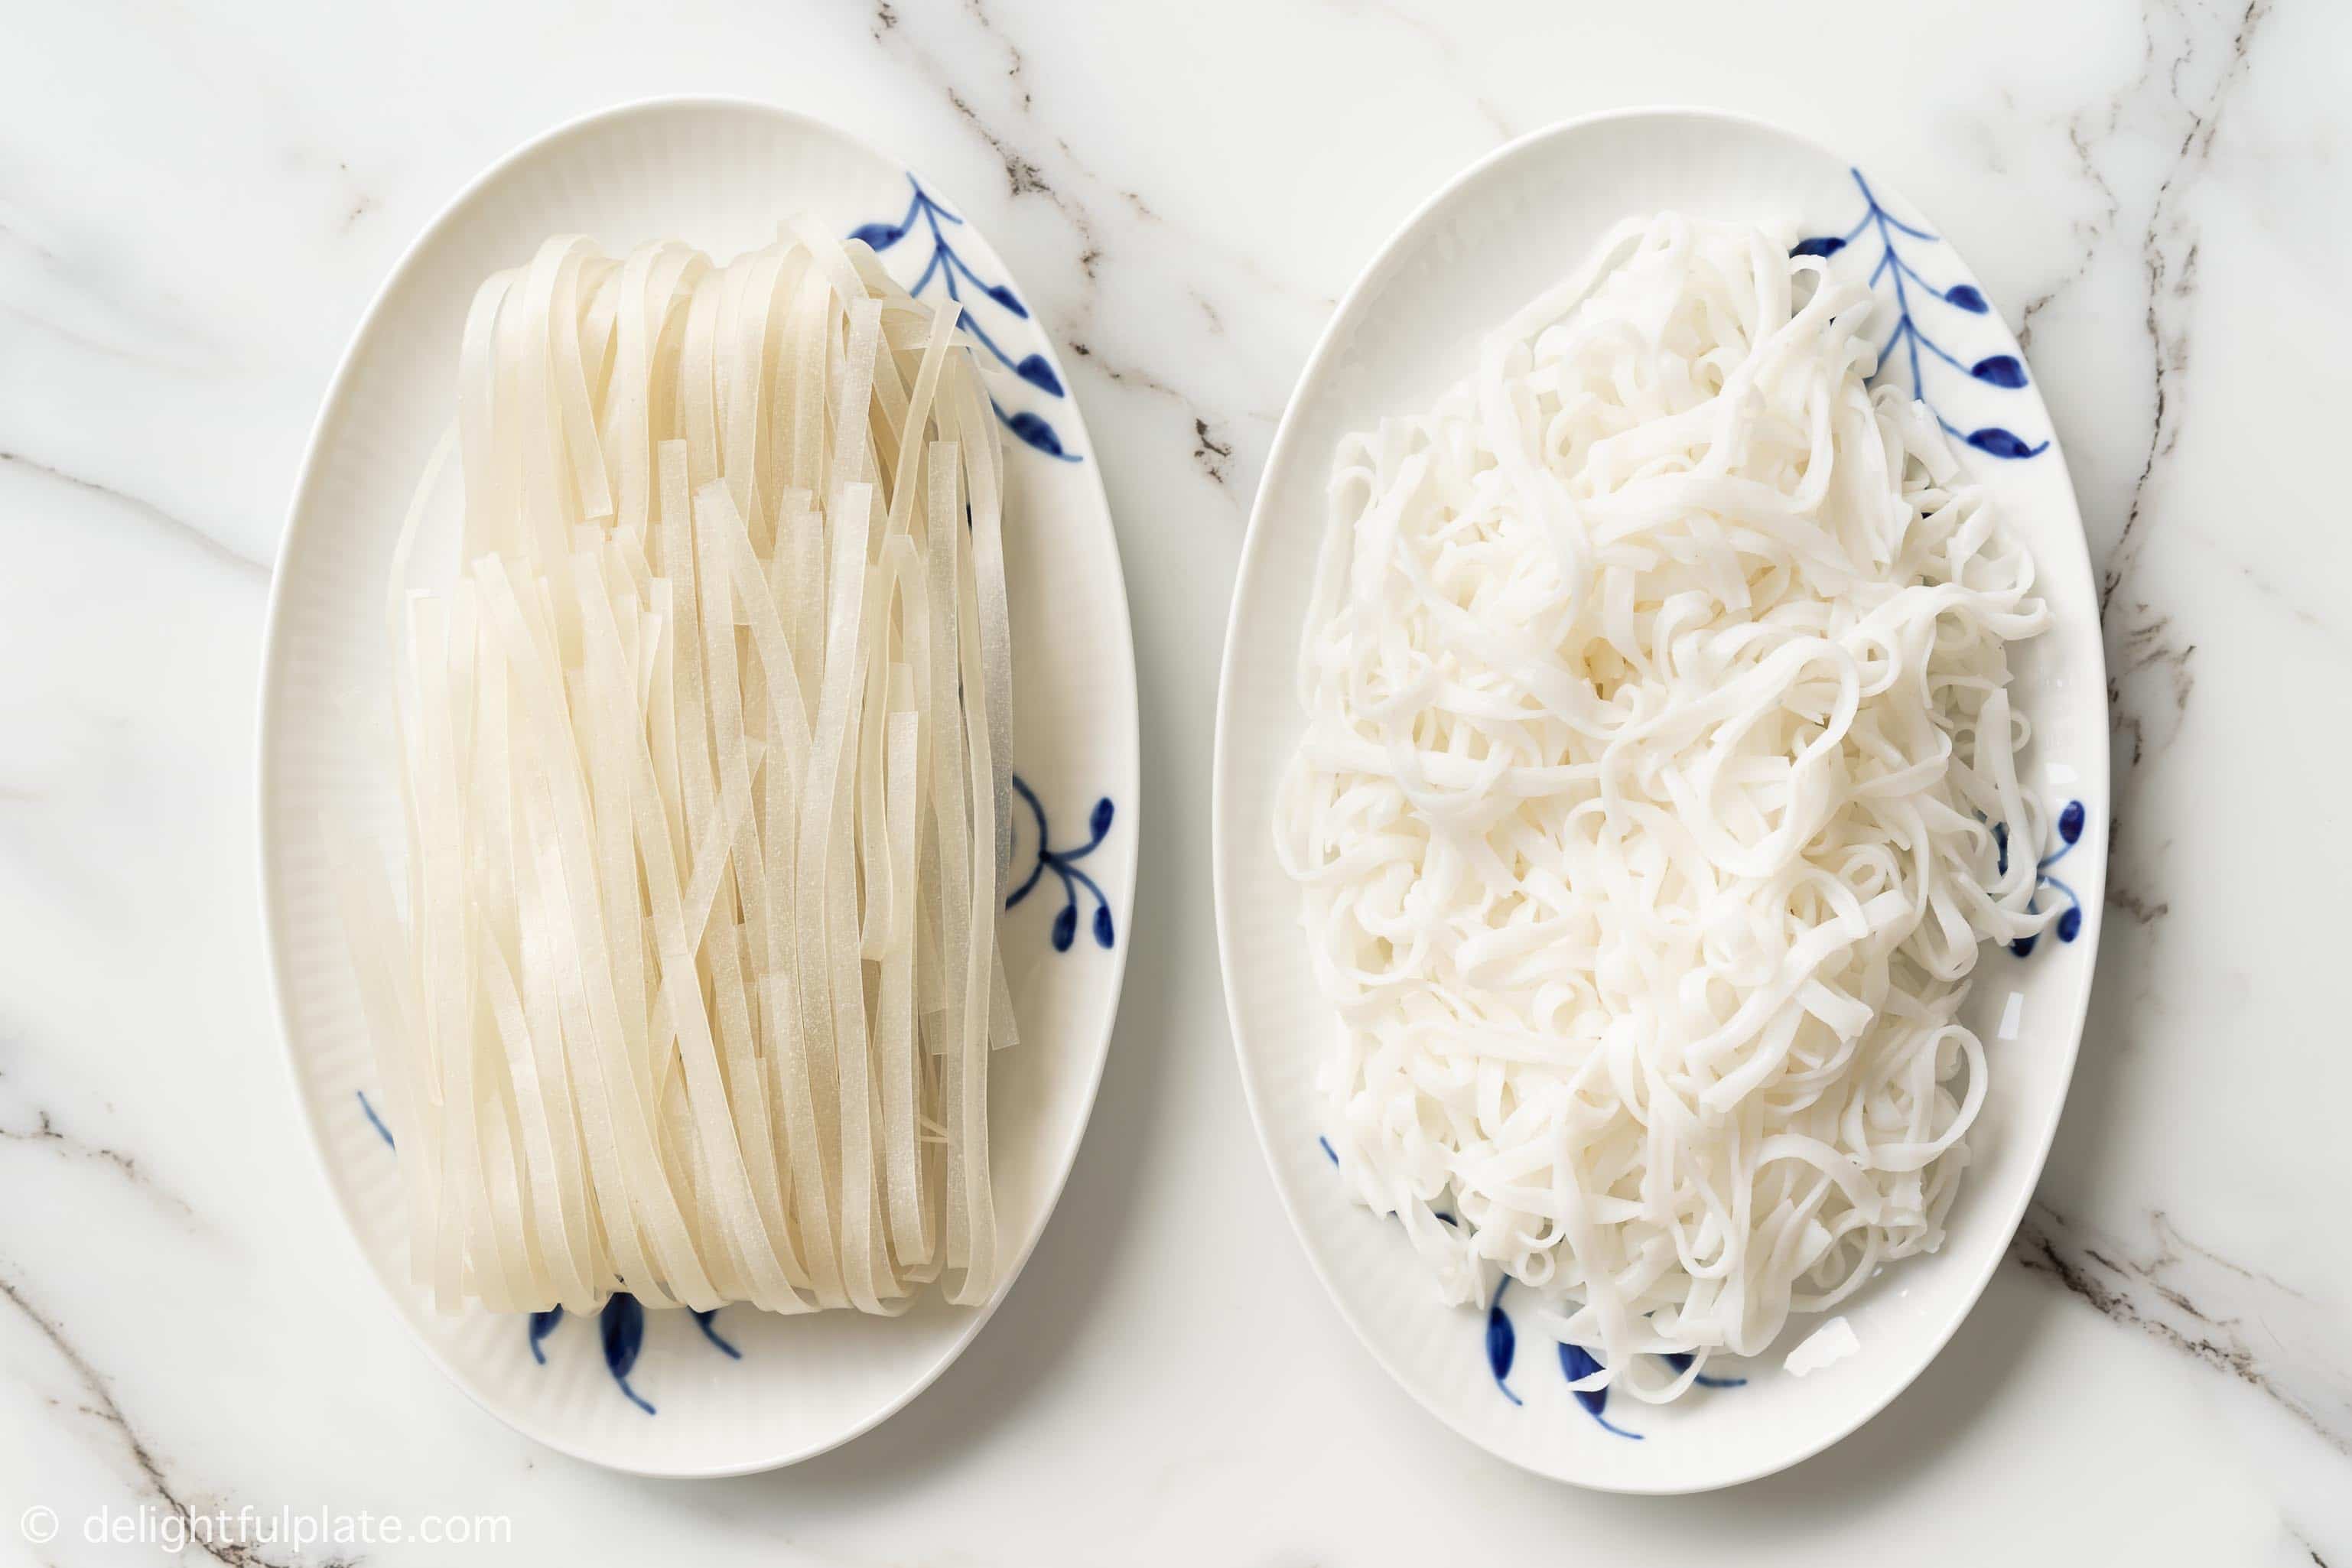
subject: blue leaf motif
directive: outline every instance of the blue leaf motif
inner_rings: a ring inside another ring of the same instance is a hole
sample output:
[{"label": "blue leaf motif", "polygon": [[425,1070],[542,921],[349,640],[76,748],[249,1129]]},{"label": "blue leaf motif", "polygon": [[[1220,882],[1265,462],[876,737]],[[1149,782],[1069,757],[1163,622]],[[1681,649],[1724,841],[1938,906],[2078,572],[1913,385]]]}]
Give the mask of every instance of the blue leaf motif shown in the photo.
[{"label": "blue leaf motif", "polygon": [[[1604,1388],[1571,1389],[1575,1399],[1602,1428],[1615,1435],[1633,1440],[1643,1440],[1643,1436],[1618,1426],[1605,1417],[1608,1390]],[[1600,1372],[1601,1364],[1583,1347],[1563,1342],[1559,1346],[1559,1361],[1563,1375],[1570,1384]]]},{"label": "blue leaf motif", "polygon": [[1998,426],[1964,432],[1939,412],[1927,376],[1939,363],[1979,384],[2011,392],[2028,385],[2026,367],[2016,354],[1998,353],[1969,361],[1937,338],[1915,308],[1918,300],[1935,299],[1969,315],[1989,315],[1990,305],[1977,286],[1962,282],[1946,287],[1930,279],[1937,267],[1920,264],[1921,247],[1940,245],[1937,237],[1895,216],[1879,202],[1859,168],[1848,172],[1865,205],[1860,218],[1843,235],[1801,240],[1791,255],[1830,258],[1850,248],[1865,234],[1875,234],[1877,257],[1865,279],[1874,297],[1883,282],[1891,289],[1896,319],[1892,331],[1878,347],[1876,365],[1869,376],[1874,383],[1906,368],[1909,395],[1927,405],[1948,435],[2005,460],[2030,458],[2044,449]]},{"label": "blue leaf motif", "polygon": [[731,1359],[741,1360],[741,1352],[716,1331],[714,1321],[719,1309],[706,1310],[690,1310],[698,1328],[707,1340]]},{"label": "blue leaf motif", "polygon": [[2070,846],[2079,841],[2085,826],[2086,813],[2084,805],[2079,799],[2068,802],[2062,811],[2058,819],[2059,833],[2063,843]]},{"label": "blue leaf motif", "polygon": [[2023,365],[2016,357],[2005,354],[1986,357],[1978,361],[1969,367],[1970,374],[1979,381],[2006,389],[2022,389],[2027,381]]},{"label": "blue leaf motif", "polygon": [[2013,459],[2030,458],[2038,454],[2047,447],[2047,441],[2037,445],[2028,443],[2009,430],[1997,426],[1988,426],[1970,431],[1965,437],[1968,444],[1999,458]]},{"label": "blue leaf motif", "polygon": [[546,1363],[546,1356],[542,1347],[544,1340],[559,1326],[564,1315],[563,1310],[561,1306],[541,1311],[535,1311],[530,1314],[528,1331],[529,1347],[535,1362],[543,1366]]},{"label": "blue leaf motif", "polygon": [[[1572,1382],[1592,1375],[1601,1370],[1596,1359],[1581,1346],[1564,1342],[1559,1345],[1559,1359],[1564,1377]],[[1597,1416],[1606,1412],[1607,1392],[1605,1388],[1574,1390],[1574,1396],[1588,1412]]]},{"label": "blue leaf motif", "polygon": [[650,1415],[656,1414],[656,1407],[635,1392],[627,1380],[642,1349],[645,1329],[645,1310],[633,1295],[622,1291],[609,1298],[599,1316],[604,1359],[614,1379],[629,1400]]},{"label": "blue leaf motif", "polygon": [[1013,434],[1032,447],[1057,458],[1070,458],[1052,426],[1034,412],[1022,411],[1007,416],[999,408],[1000,418]]},{"label": "blue leaf motif", "polygon": [[2082,914],[2079,906],[2074,906],[2063,912],[2054,925],[2054,929],[2062,942],[2072,942],[2079,936],[2082,923]]},{"label": "blue leaf motif", "polygon": [[1502,1299],[1508,1283],[1507,1278],[1499,1283],[1488,1312],[1485,1345],[1487,1363],[1497,1387],[1517,1406],[1524,1402],[1509,1388],[1506,1381],[1512,1368],[1516,1349],[1516,1333],[1511,1321],[1502,1307]]},{"label": "blue leaf motif", "polygon": [[1097,843],[1108,833],[1114,816],[1114,805],[1108,797],[1101,797],[1096,804],[1089,819],[1090,837]]},{"label": "blue leaf motif", "polygon": [[1098,946],[1107,950],[1112,948],[1115,942],[1115,932],[1112,920],[1106,906],[1098,906],[1092,922],[1092,934]]},{"label": "blue leaf motif", "polygon": [[1077,921],[1076,905],[1073,902],[1068,904],[1055,916],[1050,930],[1050,940],[1055,952],[1068,952],[1074,943]]},{"label": "blue leaf motif", "polygon": [[1034,353],[1024,357],[1014,368],[1016,373],[1023,380],[1057,398],[1066,395],[1063,384],[1043,355]]},{"label": "blue leaf motif", "polygon": [[906,229],[897,225],[878,222],[864,225],[852,231],[850,238],[863,242],[877,252],[886,250],[905,237]]},{"label": "blue leaf motif", "polygon": [[982,293],[1019,319],[1027,320],[1029,313],[1025,308],[1005,285],[982,285]]}]

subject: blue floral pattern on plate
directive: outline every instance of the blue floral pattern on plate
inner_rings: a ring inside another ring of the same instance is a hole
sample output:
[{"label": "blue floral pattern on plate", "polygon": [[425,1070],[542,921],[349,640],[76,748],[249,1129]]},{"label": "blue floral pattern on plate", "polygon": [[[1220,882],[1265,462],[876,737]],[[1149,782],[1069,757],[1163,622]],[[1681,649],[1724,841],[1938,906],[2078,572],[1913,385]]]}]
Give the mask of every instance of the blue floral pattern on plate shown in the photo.
[{"label": "blue floral pattern on plate", "polygon": [[1024,879],[1003,900],[1007,910],[1024,902],[1049,869],[1057,876],[1065,894],[1065,904],[1051,926],[1051,942],[1056,952],[1068,952],[1075,942],[1079,916],[1079,888],[1090,894],[1096,907],[1090,931],[1097,946],[1108,950],[1114,945],[1115,931],[1106,895],[1098,884],[1075,863],[1100,847],[1114,822],[1114,805],[1108,797],[1098,798],[1088,818],[1089,837],[1084,844],[1062,849],[1053,848],[1045,809],[1032,787],[1016,773],[1012,785],[1030,809],[1035,826],[1034,860]]},{"label": "blue floral pattern on plate", "polygon": [[[623,1394],[647,1415],[656,1414],[656,1408],[634,1388],[628,1380],[642,1347],[646,1322],[645,1308],[632,1294],[618,1291],[607,1300],[598,1314],[601,1348],[607,1369]],[[560,1325],[566,1314],[561,1307],[530,1314],[528,1331],[530,1348],[536,1363],[546,1364],[542,1342]],[[705,1340],[730,1359],[742,1360],[741,1351],[718,1332],[714,1323],[719,1309],[689,1310]]]},{"label": "blue floral pattern on plate", "polygon": [[[947,227],[962,226],[964,220],[946,208],[909,174],[907,178],[913,193],[905,212],[894,221],[869,222],[853,230],[849,237],[866,244],[878,254],[889,250],[920,228],[930,240],[930,255],[908,292],[919,298],[936,279],[949,297],[963,305],[961,329],[1002,367],[1034,390],[1054,399],[1066,399],[1068,394],[1045,353],[1034,350],[1015,358],[987,329],[973,305],[983,298],[1015,322],[1030,322],[1030,311],[1007,285],[987,281],[966,262],[948,237]],[[1055,459],[1072,462],[1083,460],[1066,447],[1055,426],[1040,413],[1025,410],[1008,412],[992,393],[990,404],[1005,427],[1030,447]]]},{"label": "blue floral pattern on plate", "polygon": [[1907,362],[1911,392],[1929,407],[1948,434],[1983,452],[2005,459],[2028,459],[2048,449],[2048,438],[2033,444],[2000,425],[1962,430],[1939,412],[1925,381],[1923,354],[1980,384],[2004,390],[2020,390],[2028,384],[2025,366],[2016,356],[2003,353],[1966,361],[1921,326],[1913,301],[1937,300],[1962,318],[1990,315],[1990,305],[1977,287],[1965,283],[1944,285],[1934,282],[1904,251],[1906,239],[1919,247],[1941,246],[1938,237],[1895,217],[1878,201],[1859,168],[1849,171],[1865,205],[1861,217],[1843,234],[1801,238],[1791,254],[1829,258],[1874,237],[1879,254],[1867,279],[1874,290],[1884,279],[1892,280],[1897,323],[1879,352],[1876,379],[1885,377],[1902,353]]},{"label": "blue floral pattern on plate", "polygon": [[[2082,800],[2069,800],[2062,809],[2054,825],[2060,846],[2037,859],[2036,894],[2029,898],[2028,910],[2032,910],[2042,889],[2050,888],[2064,898],[2068,905],[2051,928],[2063,943],[2073,943],[2080,934],[2084,919],[2081,900],[2067,882],[2048,874],[2049,868],[2066,858],[2082,839],[2087,824],[2087,811]],[[2009,854],[2005,824],[1993,826],[2000,871],[2006,872]],[[2017,938],[2009,944],[2011,952],[2020,958],[2030,955],[2037,944],[2038,935]]]}]

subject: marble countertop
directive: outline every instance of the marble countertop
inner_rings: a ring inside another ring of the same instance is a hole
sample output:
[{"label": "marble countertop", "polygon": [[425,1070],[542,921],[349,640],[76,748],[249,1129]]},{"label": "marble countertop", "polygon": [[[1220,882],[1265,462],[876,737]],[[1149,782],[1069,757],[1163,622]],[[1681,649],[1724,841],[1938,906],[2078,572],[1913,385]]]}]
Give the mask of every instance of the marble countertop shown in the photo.
[{"label": "marble countertop", "polygon": [[[552,1563],[688,1552],[704,1563],[1419,1563],[1472,1544],[1481,1561],[1813,1563],[1856,1547],[1913,1562],[2352,1563],[2352,1050],[2316,977],[2343,963],[2352,533],[2327,468],[2352,422],[2343,254],[2352,237],[2352,10],[2316,0],[1607,7],[1225,0],[1168,7],[897,0],[867,6],[733,3],[150,6],[101,1],[18,11],[0,101],[0,1563],[163,1561],[156,1522],[212,1510],[505,1518],[507,1546],[223,1547],[221,1563]],[[1727,1494],[1672,1500],[1590,1495],[1521,1475],[1444,1431],[1378,1372],[1311,1277],[1262,1168],[1229,1049],[1209,910],[1207,774],[1217,654],[1248,502],[1289,386],[1336,299],[1383,237],[1446,175],[1510,136],[1599,107],[1670,100],[1752,110],[1864,158],[1937,216],[2028,346],[2078,483],[2106,616],[2116,772],[2111,890],[2089,1035],[2041,1197],[1981,1305],[1925,1379],[1854,1438],[1792,1471]],[[874,1435],[793,1471],[723,1483],[648,1483],[586,1468],[514,1436],[436,1375],[383,1301],[320,1181],[289,1090],[260,954],[251,755],[262,608],[294,470],[327,375],[372,291],[415,232],[463,182],[517,142],[589,108],[677,89],[739,92],[808,109],[883,144],[951,190],[1008,258],[1066,355],[1108,484],[1132,596],[1153,797],[1124,1008],[1096,1119],[1059,1213],[1005,1310],[934,1389]],[[122,1520],[147,1520],[148,1542],[91,1542]]]}]

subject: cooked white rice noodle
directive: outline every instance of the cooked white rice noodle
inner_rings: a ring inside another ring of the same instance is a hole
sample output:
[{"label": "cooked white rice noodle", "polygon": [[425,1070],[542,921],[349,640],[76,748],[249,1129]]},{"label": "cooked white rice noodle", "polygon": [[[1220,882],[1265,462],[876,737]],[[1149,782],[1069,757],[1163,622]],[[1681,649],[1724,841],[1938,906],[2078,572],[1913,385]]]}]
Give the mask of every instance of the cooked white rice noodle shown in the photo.
[{"label": "cooked white rice noodle", "polygon": [[1398,1220],[1446,1301],[1484,1302],[1507,1275],[1542,1303],[1529,1317],[1602,1363],[1591,1382],[1655,1401],[1682,1393],[1714,1354],[1758,1355],[1794,1314],[1832,1307],[1885,1265],[1939,1246],[1989,1079],[1984,1047],[1958,1016],[1981,944],[2029,935],[2042,815],[2017,778],[2029,726],[2009,700],[2009,645],[2045,627],[2032,569],[1923,406],[1864,384],[1874,365],[1868,292],[1761,230],[1667,216],[1618,226],[1580,270],[1506,322],[1479,346],[1475,372],[1427,411],[1341,442],[1297,679],[1307,722],[1276,814],[1279,853],[1299,885],[1315,977],[1340,1022],[1325,1069],[1330,1143],[1353,1196]]}]

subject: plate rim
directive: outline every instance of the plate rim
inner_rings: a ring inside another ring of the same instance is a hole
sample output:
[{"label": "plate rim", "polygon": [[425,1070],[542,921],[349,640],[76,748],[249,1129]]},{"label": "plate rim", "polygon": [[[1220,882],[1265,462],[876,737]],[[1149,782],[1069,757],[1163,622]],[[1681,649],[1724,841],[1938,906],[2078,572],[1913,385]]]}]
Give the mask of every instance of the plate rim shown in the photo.
[{"label": "plate rim", "polygon": [[[892,1400],[835,1434],[763,1457],[724,1465],[667,1465],[620,1459],[593,1451],[561,1432],[528,1425],[490,1402],[402,1309],[394,1282],[361,1238],[347,1190],[306,1092],[288,992],[283,910],[277,894],[283,847],[272,825],[274,802],[270,760],[281,724],[280,663],[289,595],[285,563],[306,529],[331,418],[349,395],[362,346],[372,340],[395,288],[478,195],[532,157],[559,143],[611,122],[680,111],[716,110],[767,120],[837,141],[913,176],[913,167],[835,121],[787,105],[738,94],[688,92],[646,94],[573,115],[518,141],[449,195],[393,260],[352,327],[320,396],[296,472],[271,568],[259,654],[252,776],[264,961],[284,1079],[315,1168],[331,1195],[344,1239],[358,1254],[404,1331],[454,1387],[503,1426],[566,1456],[615,1472],[661,1479],[720,1479],[782,1469],[854,1441],[905,1409],[963,1355],[1010,1295],[1053,1219],[1091,1127],[1118,1024],[1131,941],[1119,942],[1105,955],[1110,965],[1100,1037],[1087,1052],[1086,1082],[1068,1142],[1048,1183],[1039,1219],[987,1301]],[[1132,784],[1120,817],[1127,827],[1125,877],[1110,900],[1118,931],[1131,931],[1143,807],[1140,699],[1124,563],[1094,439],[1074,390],[1067,414],[1091,460],[1086,476],[1112,567],[1106,602],[1115,625],[1116,685],[1124,692],[1125,741],[1118,764]],[[969,221],[970,209],[926,177],[922,184]],[[1044,353],[1061,375],[1060,346],[1050,331],[1043,331]]]},{"label": "plate rim", "polygon": [[[1260,531],[1269,528],[1267,479],[1287,463],[1300,462],[1300,407],[1307,388],[1328,372],[1340,330],[1385,264],[1442,205],[1496,169],[1541,144],[1622,121],[1704,121],[1780,138],[1849,168],[1854,163],[1818,139],[1757,114],[1697,105],[1651,102],[1567,117],[1508,140],[1467,163],[1416,204],[1360,264],[1297,374],[1263,468],[1241,547],[1220,667],[1212,753],[1210,853],[1213,907],[1229,1030],[1251,1121],[1281,1206],[1311,1269],[1360,1346],[1392,1381],[1448,1431],[1523,1471],[1587,1490],[1630,1495],[1679,1496],[1738,1487],[1799,1465],[1853,1436],[1916,1383],[1974,1310],[2007,1251],[2006,1245],[1990,1250],[1909,1373],[1825,1438],[1689,1483],[1632,1481],[1575,1475],[1489,1445],[1403,1375],[1370,1337],[1310,1240],[1309,1224],[1276,1151],[1253,1068],[1237,988],[1229,978],[1235,971],[1235,940],[1228,910],[1240,892],[1228,883],[1223,848],[1235,826],[1227,784],[1243,601],[1261,568]],[[2046,1171],[2086,1031],[2104,921],[2086,906],[2090,939],[2067,1011],[2063,1061],[2053,1109],[2032,1156],[2032,1175],[2009,1206],[2000,1233],[2013,1236]],[[2048,452],[2067,500],[2081,570],[2096,593],[2082,507],[2053,420]],[[2112,816],[2111,735],[2104,723],[2084,745],[2085,794]],[[1883,196],[1915,212],[1922,211],[1900,190],[1877,178]],[[2102,692],[2107,677],[2104,640],[2090,638]]]}]

